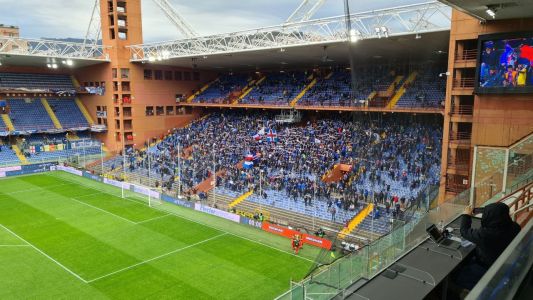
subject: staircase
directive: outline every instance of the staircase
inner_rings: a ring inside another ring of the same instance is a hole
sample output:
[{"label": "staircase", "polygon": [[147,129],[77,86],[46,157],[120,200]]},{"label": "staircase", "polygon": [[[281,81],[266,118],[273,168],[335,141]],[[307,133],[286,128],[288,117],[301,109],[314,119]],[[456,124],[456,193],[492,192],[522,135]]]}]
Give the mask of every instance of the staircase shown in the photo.
[{"label": "staircase", "polygon": [[314,78],[296,97],[291,101],[290,105],[291,107],[295,107],[298,101],[304,96],[306,92],[314,86],[317,82],[317,78]]},{"label": "staircase", "polygon": [[253,194],[253,190],[250,190],[237,198],[230,203],[229,206],[231,208],[235,207],[235,206],[244,201],[250,196]]},{"label": "staircase", "polygon": [[27,164],[28,162],[26,158],[22,153],[22,152],[18,146],[19,145],[12,145],[12,149],[15,153],[16,155],[23,164]]},{"label": "staircase", "polygon": [[5,125],[9,131],[15,131],[15,128],[8,114],[2,114],[2,119]]},{"label": "staircase", "polygon": [[218,78],[214,80],[210,82],[209,82],[206,84],[199,90],[190,96],[186,99],[186,103],[192,103],[195,98],[202,93],[207,89],[209,88],[211,84],[212,84],[218,80],[219,80]]},{"label": "staircase", "polygon": [[41,102],[48,114],[54,125],[56,129],[62,129],[62,126],[56,115],[46,99],[47,98],[41,98]]},{"label": "staircase", "polygon": [[86,119],[90,125],[94,125],[95,123],[90,114],[87,110],[86,108],[78,97],[76,97],[75,100],[75,102]]},{"label": "staircase", "polygon": [[386,108],[391,109],[395,107],[397,103],[406,91],[406,85],[412,83],[416,78],[418,74],[417,71],[413,71],[404,82],[391,99],[389,103],[390,104],[387,104]]},{"label": "staircase", "polygon": [[[319,218],[315,218],[314,221],[312,216],[301,214],[270,206],[261,205],[251,201],[243,201],[233,207],[238,213],[253,214],[257,212],[263,212],[263,215],[268,216],[268,220],[273,223],[285,226],[290,226],[296,228],[302,228],[312,234],[316,229],[321,228],[325,230],[327,234],[326,238],[332,239],[332,237],[337,235],[342,225],[338,223],[333,222]],[[234,198],[230,196],[217,193],[216,196],[217,201],[216,204],[220,210],[230,210],[230,205],[234,200]],[[378,238],[378,234],[373,233],[362,230],[357,230],[357,236],[349,236],[352,238],[365,242]]]},{"label": "staircase", "polygon": [[338,238],[343,239],[355,229],[373,210],[374,206],[371,202],[353,218],[352,219],[349,223],[347,227],[346,227],[339,233]]},{"label": "staircase", "polygon": [[77,79],[72,75],[71,76],[70,75],[73,86],[77,89],[79,89],[81,87]]},{"label": "staircase", "polygon": [[266,76],[264,76],[257,80],[256,82],[252,81],[247,89],[246,87],[245,90],[243,92],[232,104],[236,104],[240,102],[245,97],[256,87],[263,82],[266,78]]}]

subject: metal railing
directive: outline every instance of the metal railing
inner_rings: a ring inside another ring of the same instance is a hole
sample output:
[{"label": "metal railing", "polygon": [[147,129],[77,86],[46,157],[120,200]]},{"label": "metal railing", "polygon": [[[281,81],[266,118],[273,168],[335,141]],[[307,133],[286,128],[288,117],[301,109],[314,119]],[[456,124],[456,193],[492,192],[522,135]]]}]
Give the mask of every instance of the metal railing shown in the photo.
[{"label": "metal railing", "polygon": [[466,89],[474,88],[475,84],[475,78],[462,78],[458,79],[455,79],[453,82],[453,88]]},{"label": "metal railing", "polygon": [[475,60],[477,59],[478,51],[477,49],[466,49],[464,50],[459,52],[459,51],[455,53],[455,59],[456,61]]},{"label": "metal railing", "polygon": [[452,106],[452,108],[450,112],[450,114],[455,115],[473,115],[473,105],[461,105],[457,106]]},{"label": "metal railing", "polygon": [[449,135],[449,139],[452,141],[458,142],[462,142],[470,144],[471,137],[472,133],[470,132],[457,132],[451,131]]}]

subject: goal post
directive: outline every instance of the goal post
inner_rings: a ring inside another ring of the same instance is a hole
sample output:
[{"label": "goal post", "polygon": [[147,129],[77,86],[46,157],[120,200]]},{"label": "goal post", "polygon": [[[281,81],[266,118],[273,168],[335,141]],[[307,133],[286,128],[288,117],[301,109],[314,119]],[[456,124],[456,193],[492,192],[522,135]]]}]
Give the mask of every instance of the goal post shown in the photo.
[{"label": "goal post", "polygon": [[162,203],[161,197],[161,193],[160,189],[136,184],[128,183],[128,189],[123,189],[124,197],[129,199],[141,202],[151,207],[159,205]]}]

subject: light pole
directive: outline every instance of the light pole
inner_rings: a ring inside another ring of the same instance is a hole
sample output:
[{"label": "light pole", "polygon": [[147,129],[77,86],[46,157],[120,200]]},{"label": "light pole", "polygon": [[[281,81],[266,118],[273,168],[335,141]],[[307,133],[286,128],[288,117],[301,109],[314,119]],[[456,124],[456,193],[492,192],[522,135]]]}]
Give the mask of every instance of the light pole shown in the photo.
[{"label": "light pole", "polygon": [[213,153],[213,169],[212,173],[213,179],[212,183],[213,187],[212,198],[213,196],[213,206],[215,205],[216,201],[216,170],[215,151],[215,144],[214,141],[212,147],[214,148],[212,149]]},{"label": "light pole", "polygon": [[178,196],[177,194],[178,199],[180,199],[182,198],[181,193],[181,179],[182,181],[181,175],[180,158],[181,154],[180,147],[180,143],[178,139],[177,149],[178,155],[178,191]]},{"label": "light pole", "polygon": [[[259,195],[260,193],[259,197],[262,197],[262,185],[263,171],[261,168],[260,170],[259,187]],[[260,204],[260,211],[262,211],[262,207],[261,202],[259,202]]]},{"label": "light pole", "polygon": [[101,174],[103,177],[104,171],[103,155],[103,151],[104,143],[101,143],[100,151],[101,165]]}]

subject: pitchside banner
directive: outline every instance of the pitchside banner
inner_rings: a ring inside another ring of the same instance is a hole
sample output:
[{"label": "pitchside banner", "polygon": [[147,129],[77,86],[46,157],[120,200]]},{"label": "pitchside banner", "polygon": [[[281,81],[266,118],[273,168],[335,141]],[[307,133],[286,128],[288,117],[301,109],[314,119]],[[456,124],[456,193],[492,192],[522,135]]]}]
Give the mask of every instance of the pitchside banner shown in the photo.
[{"label": "pitchside banner", "polygon": [[79,176],[83,176],[83,172],[74,168],[70,167],[67,167],[58,165],[58,166],[54,169],[63,171]]},{"label": "pitchside banner", "polygon": [[311,235],[307,234],[294,230],[266,222],[263,222],[262,227],[263,230],[272,233],[286,237],[292,239],[296,235],[300,235],[302,238],[304,244],[309,244],[317,247],[324,248],[329,250],[332,245],[331,241]]},{"label": "pitchside banner", "polygon": [[262,222],[252,219],[249,218],[244,216],[240,216],[240,223],[244,224],[261,229],[262,227]]},{"label": "pitchside banner", "polygon": [[37,173],[45,172],[51,169],[55,164],[56,163],[40,163],[38,164],[34,164],[21,166],[17,166],[0,168],[0,177],[18,176],[21,175]]},{"label": "pitchside banner", "polygon": [[103,181],[104,183],[115,186],[116,187],[120,188],[124,187],[124,189],[130,189],[130,184],[125,182],[122,182],[106,178],[104,178]]},{"label": "pitchside banner", "polygon": [[232,213],[221,210],[207,206],[203,205],[199,203],[195,203],[194,208],[195,210],[199,211],[213,215],[226,219],[230,220],[237,223],[240,223],[240,216]]},{"label": "pitchside banner", "polygon": [[161,194],[161,200],[171,203],[181,206],[186,207],[192,209],[194,209],[194,204],[191,202],[186,201],[174,198],[164,194]]}]

